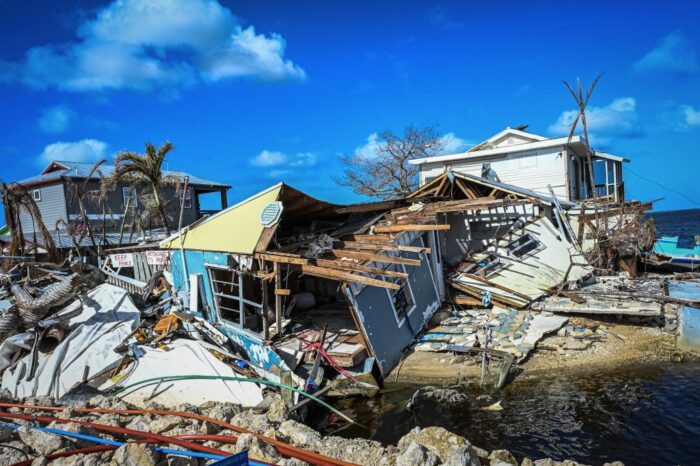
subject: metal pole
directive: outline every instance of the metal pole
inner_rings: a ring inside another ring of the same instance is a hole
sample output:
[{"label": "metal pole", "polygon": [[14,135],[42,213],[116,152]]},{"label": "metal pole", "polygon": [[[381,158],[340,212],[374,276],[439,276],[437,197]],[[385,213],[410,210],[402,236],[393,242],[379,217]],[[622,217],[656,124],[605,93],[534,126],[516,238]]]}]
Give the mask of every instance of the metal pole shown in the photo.
[{"label": "metal pole", "polygon": [[180,249],[181,259],[183,270],[183,278],[186,285],[186,290],[189,296],[190,289],[189,278],[186,259],[184,252],[183,237],[182,225],[183,221],[184,211],[184,205],[187,191],[189,183],[189,176],[184,176],[184,188],[182,196],[180,202],[180,208],[178,228],[179,238],[179,245]]}]

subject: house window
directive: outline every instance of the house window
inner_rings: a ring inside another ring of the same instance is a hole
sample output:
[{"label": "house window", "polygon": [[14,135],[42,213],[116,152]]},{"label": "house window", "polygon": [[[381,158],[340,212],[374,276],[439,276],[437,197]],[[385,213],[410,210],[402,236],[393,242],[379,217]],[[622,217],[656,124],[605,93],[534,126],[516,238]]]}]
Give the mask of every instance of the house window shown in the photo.
[{"label": "house window", "polygon": [[191,190],[188,189],[188,190],[183,193],[180,194],[181,201],[183,196],[184,196],[184,208],[191,208]]},{"label": "house window", "polygon": [[37,201],[41,201],[41,193],[40,189],[34,189],[32,192],[33,200],[39,202]]},{"label": "house window", "polygon": [[543,244],[528,233],[527,233],[510,242],[505,247],[510,255],[520,258],[530,253],[533,253],[540,250]]},{"label": "house window", "polygon": [[[415,303],[410,286],[407,279],[405,279],[394,277],[382,277],[386,281],[396,284],[400,286],[399,290],[387,289],[394,311],[399,326],[407,316],[415,307]],[[405,269],[402,265],[390,264],[385,270],[389,271],[405,273]]]},{"label": "house window", "polygon": [[259,278],[243,274],[231,268],[207,266],[216,309],[219,317],[238,327],[255,332],[260,332],[262,328],[262,318],[261,289],[262,283]]},{"label": "house window", "polygon": [[498,257],[494,254],[490,254],[478,262],[472,265],[466,269],[465,273],[478,275],[487,276],[495,272],[503,267],[503,264]]},{"label": "house window", "polygon": [[135,188],[131,187],[122,187],[123,203],[124,206],[133,207],[137,207],[137,193]]}]

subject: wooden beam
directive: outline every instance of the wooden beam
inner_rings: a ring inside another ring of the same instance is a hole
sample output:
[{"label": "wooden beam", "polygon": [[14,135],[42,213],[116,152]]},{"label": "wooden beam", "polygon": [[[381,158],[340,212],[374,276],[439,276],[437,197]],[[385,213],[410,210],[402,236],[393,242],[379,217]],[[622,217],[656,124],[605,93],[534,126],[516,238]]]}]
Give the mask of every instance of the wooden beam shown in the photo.
[{"label": "wooden beam", "polygon": [[[282,325],[282,305],[281,296],[275,293],[275,315],[277,335],[276,335],[278,339],[281,338],[283,330]],[[275,282],[274,286],[276,291],[280,288],[281,282],[281,274],[279,265],[276,261],[273,264],[273,271],[275,275]]]},{"label": "wooden beam", "polygon": [[289,289],[285,289],[279,288],[281,289],[275,289],[274,293],[277,295],[287,296],[291,294],[291,290]]},{"label": "wooden beam", "polygon": [[255,257],[271,262],[276,263],[293,264],[300,265],[308,263],[308,259],[297,255],[286,254],[282,253],[269,252],[265,253],[256,253]]},{"label": "wooden beam", "polygon": [[483,307],[483,304],[481,300],[470,296],[458,295],[453,298],[453,301],[455,304],[467,306],[476,306]]},{"label": "wooden beam", "polygon": [[369,203],[358,204],[352,205],[336,208],[336,212],[340,214],[370,212],[384,210],[388,210],[395,207],[399,200],[389,200],[387,201],[381,201]]},{"label": "wooden beam", "polygon": [[380,251],[386,250],[391,251],[395,251],[419,253],[425,252],[429,254],[431,253],[431,249],[427,247],[397,245],[386,245],[375,243],[370,243],[350,241],[342,241],[338,243],[342,248],[361,249]]},{"label": "wooden beam", "polygon": [[338,270],[310,265],[296,265],[293,267],[300,269],[303,274],[340,281],[349,281],[384,288],[395,290],[399,290],[401,287],[400,285],[392,282],[369,278],[364,276]]},{"label": "wooden beam", "polygon": [[322,259],[314,259],[315,264],[322,267],[331,268],[344,271],[351,270],[351,271],[370,274],[378,276],[383,276],[393,278],[408,279],[408,274],[403,272],[399,272],[370,267],[346,260],[346,261]]},{"label": "wooden beam", "polygon": [[378,233],[387,233],[409,231],[421,231],[444,230],[449,230],[451,225],[439,224],[403,224],[401,225],[394,225],[378,226],[374,227],[374,231]]},{"label": "wooden beam", "polygon": [[404,258],[402,257],[390,256],[379,254],[375,254],[368,252],[344,250],[338,250],[334,249],[330,253],[337,257],[346,257],[389,264],[400,264],[404,265],[417,266],[421,264],[421,260]]},{"label": "wooden beam", "polygon": [[375,242],[380,243],[393,241],[392,236],[387,234],[356,234],[350,235],[342,238],[353,241],[371,242]]}]

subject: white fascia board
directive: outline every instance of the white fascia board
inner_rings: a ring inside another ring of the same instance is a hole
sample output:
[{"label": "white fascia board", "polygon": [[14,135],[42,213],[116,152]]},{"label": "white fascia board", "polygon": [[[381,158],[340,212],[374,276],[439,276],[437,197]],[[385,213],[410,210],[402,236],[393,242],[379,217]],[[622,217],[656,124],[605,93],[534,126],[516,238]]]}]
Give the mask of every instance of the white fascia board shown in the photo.
[{"label": "white fascia board", "polygon": [[418,165],[426,163],[446,162],[463,160],[467,160],[482,158],[486,158],[491,156],[522,152],[532,150],[556,146],[564,146],[570,143],[576,143],[580,142],[580,136],[573,136],[570,141],[568,137],[555,138],[531,143],[527,143],[503,147],[499,148],[482,150],[473,152],[466,152],[455,154],[431,157],[427,157],[418,159],[410,160],[409,163],[413,165]]},{"label": "white fascia board", "polygon": [[594,151],[594,156],[599,158],[606,159],[619,162],[624,162],[629,163],[630,161],[629,159],[611,154],[595,150]]}]

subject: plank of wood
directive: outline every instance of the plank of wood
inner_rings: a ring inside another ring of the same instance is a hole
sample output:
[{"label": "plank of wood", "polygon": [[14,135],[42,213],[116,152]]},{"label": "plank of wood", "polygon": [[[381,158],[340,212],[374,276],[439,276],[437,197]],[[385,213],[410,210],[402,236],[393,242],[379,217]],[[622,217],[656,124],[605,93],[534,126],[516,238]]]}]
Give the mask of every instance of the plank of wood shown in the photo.
[{"label": "plank of wood", "polygon": [[422,231],[445,230],[449,230],[451,225],[441,224],[403,224],[401,225],[395,225],[375,226],[374,231],[378,233],[388,233],[408,231]]},{"label": "plank of wood", "polygon": [[327,278],[339,281],[349,281],[384,288],[395,290],[400,290],[400,285],[392,282],[369,278],[364,276],[338,270],[310,265],[296,265],[293,267],[298,267],[302,273],[323,278]]},{"label": "plank of wood", "polygon": [[392,242],[393,240],[392,236],[388,234],[355,234],[353,235],[349,235],[345,238],[350,241],[373,242],[381,243],[386,242]]},{"label": "plank of wood", "polygon": [[331,268],[343,271],[351,271],[370,274],[378,276],[383,276],[393,278],[408,279],[408,273],[386,270],[367,266],[346,260],[342,261],[340,260],[318,259],[314,260],[315,265],[328,268]]},{"label": "plank of wood", "polygon": [[291,255],[280,253],[271,253],[256,253],[255,256],[257,258],[276,263],[292,264],[301,265],[308,263],[308,259],[297,255]]},{"label": "plank of wood", "polygon": [[359,259],[376,262],[401,265],[417,266],[421,264],[421,260],[417,259],[412,259],[394,256],[390,256],[361,251],[339,250],[334,249],[329,252],[336,257],[345,257]]},{"label": "plank of wood", "polygon": [[467,306],[478,306],[483,307],[483,304],[481,300],[470,296],[458,295],[453,298],[453,301],[455,304]]},{"label": "plank of wood", "polygon": [[280,295],[287,296],[291,294],[291,290],[289,289],[285,289],[279,288],[281,289],[275,289],[274,292],[275,295]]}]

